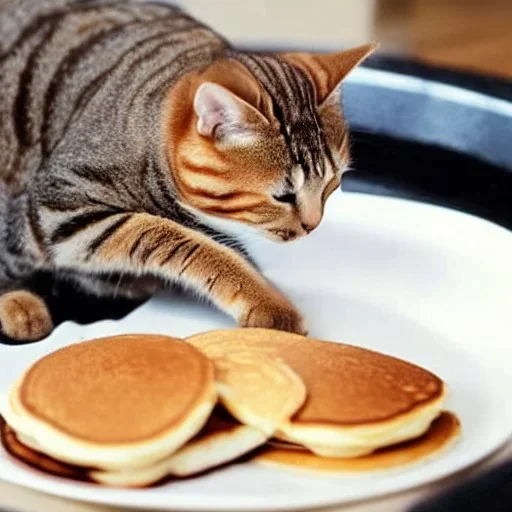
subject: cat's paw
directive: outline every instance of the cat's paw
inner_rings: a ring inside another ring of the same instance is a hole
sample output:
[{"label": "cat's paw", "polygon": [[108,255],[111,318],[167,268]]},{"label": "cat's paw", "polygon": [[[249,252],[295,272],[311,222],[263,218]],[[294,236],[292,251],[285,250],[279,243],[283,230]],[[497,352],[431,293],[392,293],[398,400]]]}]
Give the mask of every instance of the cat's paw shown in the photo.
[{"label": "cat's paw", "polygon": [[52,319],[47,307],[42,299],[33,293],[23,290],[19,290],[0,295],[0,321],[1,329],[5,335],[14,340],[25,341],[37,341],[47,336],[53,329],[53,324]]},{"label": "cat's paw", "polygon": [[245,327],[252,327],[274,329],[303,335],[307,335],[307,331],[304,320],[301,314],[297,311],[293,305],[285,301],[265,301],[247,308],[247,311],[243,316],[240,322],[240,326]]}]

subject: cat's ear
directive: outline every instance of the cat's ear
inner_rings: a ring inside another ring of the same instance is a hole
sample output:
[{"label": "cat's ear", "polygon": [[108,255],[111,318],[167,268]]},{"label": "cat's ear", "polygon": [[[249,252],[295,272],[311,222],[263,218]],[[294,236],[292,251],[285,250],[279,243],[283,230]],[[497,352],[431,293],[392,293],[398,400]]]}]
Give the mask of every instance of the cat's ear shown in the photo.
[{"label": "cat's ear", "polygon": [[287,53],[280,55],[287,61],[304,71],[314,85],[316,94],[316,100],[318,105],[322,105],[336,90],[348,73],[376,50],[380,46],[376,43],[370,43],[342,51],[333,53]]},{"label": "cat's ear", "polygon": [[200,135],[225,143],[240,144],[252,143],[257,136],[258,126],[262,123],[268,123],[259,111],[223,86],[210,82],[204,82],[197,89],[194,99],[194,109],[197,116],[197,130]]}]

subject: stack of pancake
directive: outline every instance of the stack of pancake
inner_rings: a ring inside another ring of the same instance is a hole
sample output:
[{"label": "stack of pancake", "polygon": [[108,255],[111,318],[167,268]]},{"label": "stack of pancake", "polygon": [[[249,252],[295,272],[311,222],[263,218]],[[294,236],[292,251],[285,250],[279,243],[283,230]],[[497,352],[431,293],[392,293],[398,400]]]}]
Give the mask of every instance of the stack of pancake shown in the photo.
[{"label": "stack of pancake", "polygon": [[261,329],[233,329],[202,334],[183,340],[165,336],[125,335],[77,343],[52,353],[34,363],[14,384],[0,403],[0,411],[5,421],[1,427],[3,446],[17,459],[53,474],[115,486],[134,487],[147,486],[171,477],[191,476],[223,465],[259,448],[271,456],[266,459],[286,465],[286,457],[275,457],[276,453],[306,450],[313,458],[332,459],[360,458],[381,448],[421,437],[441,413],[445,395],[445,385],[436,375],[404,361],[353,346],[314,340],[291,334]]}]

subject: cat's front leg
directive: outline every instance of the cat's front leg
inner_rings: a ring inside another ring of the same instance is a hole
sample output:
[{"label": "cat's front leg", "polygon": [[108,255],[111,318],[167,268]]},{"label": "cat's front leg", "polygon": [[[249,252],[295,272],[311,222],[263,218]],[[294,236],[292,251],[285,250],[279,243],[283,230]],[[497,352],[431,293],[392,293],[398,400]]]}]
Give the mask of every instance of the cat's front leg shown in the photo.
[{"label": "cat's front leg", "polygon": [[267,281],[253,267],[234,251],[215,242],[202,234],[182,226],[170,220],[142,213],[124,213],[111,216],[82,231],[77,235],[53,247],[56,266],[81,269],[91,272],[122,272],[151,274],[169,281],[179,282],[208,298],[221,309],[236,319],[241,326],[263,327],[299,333],[306,333],[302,317],[290,301]]}]

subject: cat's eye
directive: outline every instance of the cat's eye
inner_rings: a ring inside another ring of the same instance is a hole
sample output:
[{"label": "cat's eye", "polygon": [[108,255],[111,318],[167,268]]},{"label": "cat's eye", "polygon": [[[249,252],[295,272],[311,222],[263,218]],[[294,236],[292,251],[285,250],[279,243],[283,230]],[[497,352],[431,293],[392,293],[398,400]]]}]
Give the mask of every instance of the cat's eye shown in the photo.
[{"label": "cat's eye", "polygon": [[292,193],[288,193],[280,195],[275,195],[273,196],[276,201],[284,203],[295,204],[296,202],[296,194]]}]

